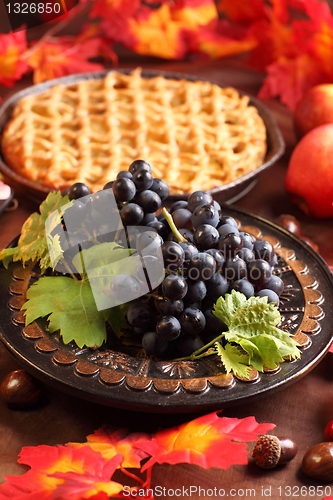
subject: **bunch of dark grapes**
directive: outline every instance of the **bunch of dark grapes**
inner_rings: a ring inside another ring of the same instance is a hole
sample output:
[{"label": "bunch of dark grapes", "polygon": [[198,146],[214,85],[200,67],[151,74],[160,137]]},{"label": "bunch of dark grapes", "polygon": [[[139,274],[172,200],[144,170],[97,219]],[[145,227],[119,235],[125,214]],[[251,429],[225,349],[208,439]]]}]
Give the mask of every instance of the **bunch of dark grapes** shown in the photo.
[{"label": "bunch of dark grapes", "polygon": [[[169,187],[165,181],[153,177],[150,165],[142,160],[136,160],[130,165],[129,170],[120,172],[115,181],[107,183],[103,191],[91,195],[86,185],[78,183],[69,188],[69,197],[73,200],[83,199],[75,209],[81,215],[92,219],[99,241],[114,241],[135,248],[139,257],[136,275],[122,274],[113,279],[110,286],[113,296],[124,303],[139,295],[130,306],[127,315],[127,321],[134,334],[142,339],[142,347],[148,355],[168,357],[187,357],[227,330],[227,326],[213,314],[214,305],[218,298],[234,290],[241,292],[248,298],[255,296],[267,297],[269,303],[279,304],[279,298],[284,288],[283,281],[272,272],[277,259],[273,246],[268,241],[255,239],[251,234],[241,231],[236,220],[230,216],[222,214],[221,207],[208,192],[199,191],[192,193],[186,201],[176,201],[166,213],[161,211],[162,203],[169,195]],[[124,227],[123,232],[110,226],[110,216],[104,208],[110,188],[117,203],[113,210],[118,210]],[[164,270],[162,278],[158,272],[159,258],[162,254]],[[150,293],[140,293],[148,283]],[[138,226],[145,226],[145,231],[138,230]]]}]

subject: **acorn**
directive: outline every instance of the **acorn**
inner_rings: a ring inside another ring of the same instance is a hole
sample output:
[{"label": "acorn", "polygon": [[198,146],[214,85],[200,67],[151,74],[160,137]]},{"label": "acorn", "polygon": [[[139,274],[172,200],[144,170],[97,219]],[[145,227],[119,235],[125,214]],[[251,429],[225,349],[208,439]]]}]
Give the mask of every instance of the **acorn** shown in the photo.
[{"label": "acorn", "polygon": [[282,465],[292,460],[297,453],[298,447],[296,443],[290,439],[285,437],[278,437],[271,435],[262,435],[256,443],[252,452],[252,456],[256,464],[263,469],[271,469],[278,465]]},{"label": "acorn", "polygon": [[333,442],[324,442],[316,445],[309,449],[305,454],[302,461],[302,469],[305,475],[311,478],[321,481],[333,482]]},{"label": "acorn", "polygon": [[35,379],[23,369],[19,369],[9,373],[2,382],[0,388],[0,393],[7,406],[12,409],[26,409],[37,405],[40,401],[42,397],[42,394]]}]

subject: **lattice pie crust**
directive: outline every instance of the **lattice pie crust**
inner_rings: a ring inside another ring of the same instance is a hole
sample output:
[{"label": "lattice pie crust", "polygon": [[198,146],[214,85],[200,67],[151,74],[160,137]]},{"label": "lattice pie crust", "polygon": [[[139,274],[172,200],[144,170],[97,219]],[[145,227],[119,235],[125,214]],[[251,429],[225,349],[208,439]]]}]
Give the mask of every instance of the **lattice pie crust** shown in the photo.
[{"label": "lattice pie crust", "polygon": [[92,191],[98,191],[121,170],[127,170],[132,161],[141,158],[151,164],[154,176],[168,181],[171,193],[190,193],[199,189],[207,190],[233,181],[256,169],[263,164],[266,152],[266,128],[256,108],[249,104],[249,96],[242,96],[233,88],[223,88],[207,82],[165,78],[161,76],[146,78],[141,75],[142,69],[138,68],[128,75],[112,70],[105,77],[95,80],[84,80],[72,85],[55,85],[42,94],[23,98],[15,107],[11,118],[4,130],[1,145],[4,158],[7,164],[22,176],[44,186],[61,190],[79,181],[88,184]]}]

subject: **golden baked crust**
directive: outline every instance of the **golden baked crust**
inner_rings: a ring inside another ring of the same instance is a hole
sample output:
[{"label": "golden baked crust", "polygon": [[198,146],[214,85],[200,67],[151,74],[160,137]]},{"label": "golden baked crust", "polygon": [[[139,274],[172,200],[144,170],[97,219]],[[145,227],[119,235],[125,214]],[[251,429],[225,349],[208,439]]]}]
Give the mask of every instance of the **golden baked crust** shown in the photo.
[{"label": "golden baked crust", "polygon": [[101,189],[108,181],[114,180],[119,170],[127,170],[132,161],[141,158],[151,164],[154,177],[162,178],[168,182],[171,193],[190,193],[199,189],[206,190],[231,182],[256,169],[263,164],[266,152],[266,128],[256,108],[249,104],[249,96],[242,96],[233,88],[222,88],[217,85],[200,81],[191,82],[185,79],[168,79],[161,76],[146,79],[140,74],[142,69],[138,68],[128,75],[112,70],[103,79],[85,80],[73,85],[55,85],[42,94],[23,98],[16,106],[4,130],[1,142],[2,153],[7,164],[20,175],[44,186],[62,190],[77,182],[85,182],[94,192]]}]

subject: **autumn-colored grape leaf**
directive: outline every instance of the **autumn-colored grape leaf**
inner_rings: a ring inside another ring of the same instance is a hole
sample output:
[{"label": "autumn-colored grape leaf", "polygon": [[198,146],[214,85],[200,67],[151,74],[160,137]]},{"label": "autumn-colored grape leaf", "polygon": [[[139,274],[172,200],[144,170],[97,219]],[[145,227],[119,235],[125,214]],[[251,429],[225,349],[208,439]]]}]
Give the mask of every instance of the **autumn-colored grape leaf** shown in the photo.
[{"label": "autumn-colored grape leaf", "polygon": [[[279,311],[275,304],[267,302],[267,297],[251,297],[247,300],[244,294],[232,290],[231,294],[226,294],[225,298],[220,296],[215,305],[213,313],[225,323],[228,327],[228,331],[224,333],[225,339],[229,342],[238,344],[249,356],[249,362],[253,367],[262,372],[264,367],[271,368],[276,368],[276,364],[284,361],[284,359],[295,359],[300,357],[300,353],[297,342],[293,340],[288,332],[282,330],[277,327],[281,320],[281,316]],[[235,370],[240,369],[237,364]]]},{"label": "autumn-colored grape leaf", "polygon": [[66,445],[77,449],[88,445],[95,451],[99,451],[105,460],[109,460],[120,452],[123,456],[122,467],[133,468],[140,468],[141,466],[140,462],[148,456],[144,451],[137,448],[136,446],[140,441],[149,439],[149,435],[142,433],[129,433],[126,429],[112,430],[105,425],[87,437],[87,443],[69,443]]},{"label": "autumn-colored grape leaf", "polygon": [[[10,261],[21,261],[24,266],[27,261],[39,260],[42,273],[49,267],[54,267],[62,255],[59,239],[46,234],[45,225],[46,220],[51,216],[49,220],[49,234],[55,228],[59,221],[59,209],[65,205],[70,206],[70,202],[68,196],[63,196],[59,192],[50,192],[47,197],[41,204],[39,208],[40,213],[34,212],[26,221],[23,225],[17,246],[13,248],[6,248],[0,252],[0,259],[7,268]],[[58,255],[55,261],[51,260],[48,243],[50,244],[51,252],[53,259],[52,250]]]},{"label": "autumn-colored grape leaf", "polygon": [[[120,492],[124,486],[110,479],[122,460],[122,455],[118,454],[110,460],[105,460],[100,453],[93,450],[88,446],[77,450],[66,446],[51,446],[41,445],[36,447],[26,447],[22,449],[18,462],[30,466],[30,470],[21,476],[6,476],[6,483],[0,485],[0,500],[10,499],[15,500],[45,500],[70,498],[72,500],[80,500],[84,498],[92,498],[92,494],[104,493],[110,496]],[[104,495],[103,500],[109,498]]]},{"label": "autumn-colored grape leaf", "polygon": [[255,441],[258,435],[264,434],[275,427],[274,423],[258,424],[254,417],[247,417],[243,419],[219,417],[217,413],[212,413],[173,428],[159,431],[150,440],[138,442],[136,446],[152,457],[143,465],[142,472],[156,463],[165,463],[174,464],[187,462],[198,465],[206,469],[213,467],[218,467],[226,469],[235,464],[247,464],[247,446],[244,441]]},{"label": "autumn-colored grape leaf", "polygon": [[27,48],[26,31],[23,30],[15,33],[0,34],[0,84],[5,85],[10,87],[14,85],[16,81],[20,79],[29,67],[26,60],[22,57]]}]

